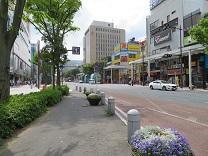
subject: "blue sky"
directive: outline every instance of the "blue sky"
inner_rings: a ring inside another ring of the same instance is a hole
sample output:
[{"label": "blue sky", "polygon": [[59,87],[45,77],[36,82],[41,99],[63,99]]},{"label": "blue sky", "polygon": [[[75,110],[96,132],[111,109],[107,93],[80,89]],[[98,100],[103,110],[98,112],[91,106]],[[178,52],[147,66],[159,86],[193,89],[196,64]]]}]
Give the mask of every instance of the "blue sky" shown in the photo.
[{"label": "blue sky", "polygon": [[[74,26],[78,26],[80,29],[80,31],[68,33],[65,39],[65,44],[67,49],[71,49],[73,45],[74,46],[80,47],[81,51],[81,55],[72,55],[70,51],[68,54],[68,59],[73,60],[83,60],[83,37],[85,32],[92,22],[93,20],[109,22],[113,22],[115,27],[127,30],[126,31],[126,41],[134,36],[138,40],[143,40],[146,36],[146,17],[150,14],[149,9],[149,0],[128,0],[130,1],[122,0],[82,0],[82,7],[77,13],[74,19]],[[41,37],[38,32],[36,32],[31,26],[31,43],[35,43],[42,38]],[[44,47],[43,43],[41,41],[41,47]]]}]

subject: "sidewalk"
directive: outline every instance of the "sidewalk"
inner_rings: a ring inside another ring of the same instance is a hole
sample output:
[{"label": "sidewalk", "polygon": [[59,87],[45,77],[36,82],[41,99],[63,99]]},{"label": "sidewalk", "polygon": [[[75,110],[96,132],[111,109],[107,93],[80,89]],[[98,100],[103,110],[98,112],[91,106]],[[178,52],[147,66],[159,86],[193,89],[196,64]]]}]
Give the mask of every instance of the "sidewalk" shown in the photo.
[{"label": "sidewalk", "polygon": [[20,94],[24,93],[22,94],[27,94],[31,92],[36,92],[41,90],[41,86],[39,90],[36,86],[35,88],[35,85],[32,85],[32,89],[30,85],[19,85],[21,86],[16,86],[10,87],[10,95]]},{"label": "sidewalk", "polygon": [[117,116],[105,117],[104,112],[107,107],[106,105],[102,106],[90,106],[86,98],[85,94],[77,91],[72,91],[70,95],[64,98],[62,102],[51,108],[51,110],[45,114],[30,125],[14,139],[6,145],[5,149],[0,154],[2,156],[20,156],[24,155],[35,156],[131,156],[131,152],[130,148],[127,143],[127,127]]}]

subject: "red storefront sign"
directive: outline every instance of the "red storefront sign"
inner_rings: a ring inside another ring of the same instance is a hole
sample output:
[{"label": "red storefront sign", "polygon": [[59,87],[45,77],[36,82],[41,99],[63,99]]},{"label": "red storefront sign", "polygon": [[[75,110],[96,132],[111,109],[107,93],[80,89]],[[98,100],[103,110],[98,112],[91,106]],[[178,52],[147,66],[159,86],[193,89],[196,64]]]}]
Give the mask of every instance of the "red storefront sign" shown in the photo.
[{"label": "red storefront sign", "polygon": [[179,69],[175,70],[170,70],[168,71],[168,75],[179,75],[181,72],[181,70]]}]

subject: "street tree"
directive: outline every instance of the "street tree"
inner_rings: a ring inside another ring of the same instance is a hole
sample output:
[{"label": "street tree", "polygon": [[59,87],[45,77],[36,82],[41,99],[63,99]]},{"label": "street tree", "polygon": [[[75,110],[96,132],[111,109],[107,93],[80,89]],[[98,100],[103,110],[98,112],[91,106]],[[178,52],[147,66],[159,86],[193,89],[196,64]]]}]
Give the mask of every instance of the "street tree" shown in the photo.
[{"label": "street tree", "polygon": [[[8,101],[10,96],[10,82],[9,84],[10,76],[10,56],[13,45],[14,42],[18,34],[20,28],[22,17],[24,7],[25,3],[26,0],[15,0],[17,1],[11,0],[0,0],[0,49],[0,97],[0,101]],[[9,9],[13,14],[13,18],[11,23],[8,23],[8,15]]]},{"label": "street tree", "polygon": [[33,25],[40,33],[43,37],[44,42],[47,42],[48,45],[50,45],[52,50],[50,52],[52,56],[51,65],[52,63],[53,67],[54,71],[56,67],[57,73],[57,85],[60,85],[60,63],[63,62],[63,58],[65,58],[67,53],[68,52],[62,49],[65,49],[63,45],[64,39],[64,38],[68,32],[75,31],[79,30],[79,28],[75,26],[72,26],[74,17],[76,12],[80,9],[81,5],[81,1],[79,0],[41,0],[43,1],[37,0],[27,0],[25,12],[27,13],[27,16],[25,16],[25,19]]},{"label": "street tree", "polygon": [[204,17],[204,18],[201,19],[196,27],[193,27],[190,31],[189,29],[189,33],[194,40],[201,44],[205,47],[205,53],[208,53],[208,13],[206,13]]}]

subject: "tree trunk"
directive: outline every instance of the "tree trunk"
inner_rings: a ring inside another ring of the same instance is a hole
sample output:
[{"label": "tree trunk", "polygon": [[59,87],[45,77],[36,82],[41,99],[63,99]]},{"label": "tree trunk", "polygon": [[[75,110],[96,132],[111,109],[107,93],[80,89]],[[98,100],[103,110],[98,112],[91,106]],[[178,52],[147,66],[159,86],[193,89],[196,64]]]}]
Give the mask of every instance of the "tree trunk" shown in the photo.
[{"label": "tree trunk", "polygon": [[52,65],[52,81],[53,89],[55,89],[55,65]]},{"label": "tree trunk", "polygon": [[10,49],[4,44],[0,41],[0,57],[1,55],[0,60],[0,101],[8,101],[10,96]]},{"label": "tree trunk", "polygon": [[56,65],[57,69],[57,81],[56,82],[57,86],[60,86],[60,69],[59,64]]}]

